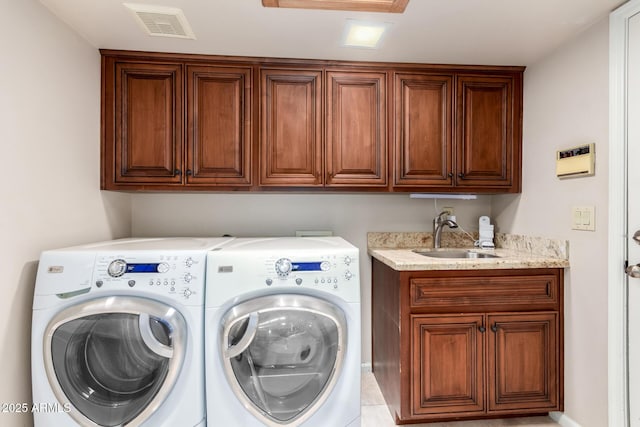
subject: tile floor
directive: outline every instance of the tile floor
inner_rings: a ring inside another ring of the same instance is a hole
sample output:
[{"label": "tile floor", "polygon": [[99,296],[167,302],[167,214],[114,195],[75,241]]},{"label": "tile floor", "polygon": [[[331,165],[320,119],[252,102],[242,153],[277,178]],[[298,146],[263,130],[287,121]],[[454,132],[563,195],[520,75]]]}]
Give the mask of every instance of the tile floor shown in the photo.
[{"label": "tile floor", "polygon": [[[373,374],[369,372],[365,373],[363,371],[361,398],[362,405],[361,410],[361,427],[394,427],[396,426],[388,409]],[[529,427],[558,427],[559,425],[550,418],[545,416],[541,417],[530,417],[488,420],[449,422],[428,423],[420,424],[409,424],[408,427],[506,427],[510,426]]]}]

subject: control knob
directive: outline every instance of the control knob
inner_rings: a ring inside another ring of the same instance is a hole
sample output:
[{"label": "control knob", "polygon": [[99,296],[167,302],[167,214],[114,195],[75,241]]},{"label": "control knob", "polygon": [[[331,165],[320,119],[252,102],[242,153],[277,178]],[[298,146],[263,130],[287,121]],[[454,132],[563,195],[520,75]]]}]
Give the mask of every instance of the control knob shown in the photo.
[{"label": "control knob", "polygon": [[353,277],[353,273],[349,272],[351,271],[346,271],[345,275],[345,279],[349,280]]},{"label": "control knob", "polygon": [[186,288],[183,293],[183,296],[187,299],[194,293],[188,288]]},{"label": "control knob", "polygon": [[165,273],[169,271],[170,269],[170,267],[168,263],[164,262],[158,265],[157,270],[160,273]]},{"label": "control knob", "polygon": [[285,277],[291,272],[292,268],[292,264],[290,260],[285,258],[281,258],[276,261],[275,266],[276,273],[281,277]]},{"label": "control knob", "polygon": [[107,271],[110,277],[119,277],[123,275],[126,271],[127,269],[127,262],[121,259],[116,259],[109,264]]}]

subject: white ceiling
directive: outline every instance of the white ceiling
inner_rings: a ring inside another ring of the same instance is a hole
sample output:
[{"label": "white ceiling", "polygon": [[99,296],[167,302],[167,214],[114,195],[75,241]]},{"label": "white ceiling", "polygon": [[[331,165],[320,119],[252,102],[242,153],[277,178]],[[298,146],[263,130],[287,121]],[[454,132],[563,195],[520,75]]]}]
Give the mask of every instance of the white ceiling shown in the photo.
[{"label": "white ceiling", "polygon": [[[412,0],[403,14],[264,8],[259,0],[124,0],[130,2],[176,7],[183,10],[196,36],[196,40],[179,39],[149,36],[138,25],[130,11],[122,5],[123,0],[40,0],[43,4],[97,48],[231,55],[376,61],[464,64],[530,65],[591,25],[603,19],[625,0]],[[341,47],[341,40],[347,18],[392,24],[379,49],[375,50]]]}]

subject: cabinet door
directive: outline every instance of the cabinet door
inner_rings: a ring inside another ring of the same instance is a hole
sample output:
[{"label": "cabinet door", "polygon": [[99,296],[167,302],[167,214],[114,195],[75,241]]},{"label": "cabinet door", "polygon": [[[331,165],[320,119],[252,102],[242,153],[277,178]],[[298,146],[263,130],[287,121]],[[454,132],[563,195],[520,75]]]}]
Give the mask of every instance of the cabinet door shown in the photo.
[{"label": "cabinet door", "polygon": [[111,171],[107,172],[104,184],[108,187],[110,183],[161,184],[180,184],[183,180],[181,175],[183,140],[183,107],[182,103],[183,77],[182,65],[167,63],[157,64],[153,63],[109,62],[105,66],[110,69],[105,74],[104,95],[105,133],[104,137],[105,167],[114,167],[112,179],[110,179]]},{"label": "cabinet door", "polygon": [[396,74],[394,78],[395,92],[395,129],[394,152],[395,157],[394,186],[441,186],[450,187],[453,181],[452,176],[452,76],[446,75],[412,74]]},{"label": "cabinet door", "polygon": [[412,369],[411,375],[412,415],[445,415],[453,417],[484,412],[484,357],[483,346],[484,338],[483,315],[429,317],[413,315],[412,320],[412,337],[411,341]]},{"label": "cabinet door", "polygon": [[238,185],[245,186],[251,184],[251,93],[252,71],[250,67],[187,66],[187,110],[188,124],[187,149],[187,184]]},{"label": "cabinet door", "polygon": [[489,390],[489,411],[510,411],[522,413],[528,410],[532,412],[558,410],[558,362],[558,324],[557,313],[488,315],[488,324],[491,329],[488,333]]},{"label": "cabinet door", "polygon": [[520,110],[519,103],[515,102],[514,79],[508,76],[500,77],[487,77],[462,75],[457,77],[457,122],[456,126],[457,138],[456,185],[462,187],[481,187],[502,189],[513,186],[519,187],[519,178],[514,176],[514,170],[519,171],[519,152],[520,136],[514,133],[516,111]]},{"label": "cabinet door", "polygon": [[262,69],[261,74],[261,97],[260,186],[322,186],[322,144],[321,97],[322,91],[321,78],[322,70],[290,70]]},{"label": "cabinet door", "polygon": [[365,186],[382,187],[387,186],[387,149],[386,122],[387,118],[386,95],[386,72],[332,70],[327,72],[327,117],[326,130],[327,146],[326,185],[331,186]]}]

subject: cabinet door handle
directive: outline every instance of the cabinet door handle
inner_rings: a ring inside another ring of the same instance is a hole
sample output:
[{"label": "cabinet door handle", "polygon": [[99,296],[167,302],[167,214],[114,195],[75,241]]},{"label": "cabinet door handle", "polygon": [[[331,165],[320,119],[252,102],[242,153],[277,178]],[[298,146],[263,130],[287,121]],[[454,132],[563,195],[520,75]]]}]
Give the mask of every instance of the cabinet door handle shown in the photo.
[{"label": "cabinet door handle", "polygon": [[453,173],[451,172],[450,172],[446,175],[451,178],[452,176],[453,178]]},{"label": "cabinet door handle", "polygon": [[180,176],[182,172],[181,171],[180,169],[175,169],[174,171],[174,175],[176,176]]},{"label": "cabinet door handle", "polygon": [[484,333],[486,330],[487,329],[483,326],[479,326],[478,328],[479,332]]},{"label": "cabinet door handle", "polygon": [[460,178],[464,178],[465,176],[465,174],[463,173],[458,173],[458,177]]},{"label": "cabinet door handle", "polygon": [[192,176],[193,174],[192,170],[188,169],[190,170],[187,170],[186,175],[188,176]]},{"label": "cabinet door handle", "polygon": [[497,332],[498,328],[499,327],[495,324],[491,326],[491,330],[494,332]]}]

